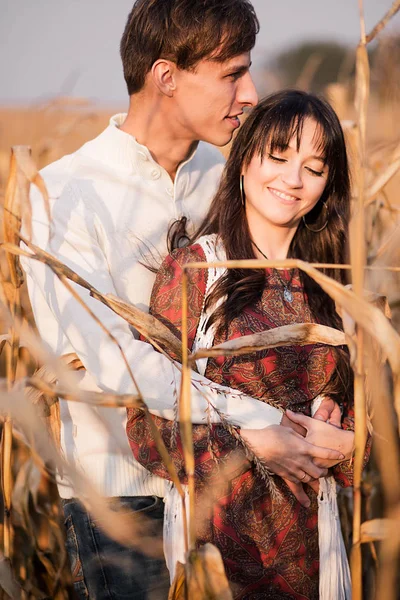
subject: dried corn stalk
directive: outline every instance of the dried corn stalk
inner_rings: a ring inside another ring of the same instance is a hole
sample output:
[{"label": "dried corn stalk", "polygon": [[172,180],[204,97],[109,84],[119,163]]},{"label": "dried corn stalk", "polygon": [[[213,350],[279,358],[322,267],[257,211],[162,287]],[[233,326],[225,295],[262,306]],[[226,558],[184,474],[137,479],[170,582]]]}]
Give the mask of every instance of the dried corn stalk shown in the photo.
[{"label": "dried corn stalk", "polygon": [[175,578],[169,593],[168,600],[232,600],[233,598],[227,581],[221,556],[217,548],[211,544],[206,544],[198,550],[190,550],[185,566],[178,562]]}]

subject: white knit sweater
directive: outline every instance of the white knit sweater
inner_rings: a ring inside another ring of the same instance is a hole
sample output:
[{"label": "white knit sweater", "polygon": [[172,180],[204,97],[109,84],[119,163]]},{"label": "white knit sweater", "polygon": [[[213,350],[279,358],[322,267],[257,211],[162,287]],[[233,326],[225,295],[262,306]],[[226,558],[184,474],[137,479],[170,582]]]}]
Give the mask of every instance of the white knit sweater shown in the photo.
[{"label": "white knit sweater", "polygon": [[[50,231],[41,195],[34,187],[31,193],[33,212],[33,242],[66,264],[103,293],[111,293],[147,311],[154,275],[140,263],[149,251],[163,258],[167,254],[166,233],[170,222],[186,214],[191,232],[200,224],[218,184],[224,161],[219,150],[200,142],[189,159],[180,165],[174,183],[165,170],[155,162],[147,148],[137,143],[135,139],[118,128],[126,115],[116,115],[102,134],[74,153],[48,166],[42,171],[51,199],[52,227]],[[87,390],[132,393],[136,391],[117,347],[50,271],[41,263],[24,258],[30,299],[39,333],[51,351],[58,356],[76,351],[86,368],[86,373],[81,376],[80,387]],[[124,409],[96,408],[84,404],[61,401],[61,442],[65,457],[82,470],[105,496],[148,495],[163,495],[163,480],[151,475],[133,459],[125,434],[126,413]],[[152,412],[166,418],[173,418],[173,407],[180,385],[180,374],[177,368],[149,345],[136,339],[127,323],[77,285],[77,290],[86,303],[118,340],[126,356],[142,395]],[[193,375],[198,387],[192,387],[192,404],[193,422],[200,423],[205,420],[206,397],[235,423],[244,427],[257,428],[280,422],[281,414],[267,405],[244,396],[238,401],[238,393],[213,385],[201,376]],[[64,499],[73,496],[75,491],[65,479],[59,481],[59,492]]]}]

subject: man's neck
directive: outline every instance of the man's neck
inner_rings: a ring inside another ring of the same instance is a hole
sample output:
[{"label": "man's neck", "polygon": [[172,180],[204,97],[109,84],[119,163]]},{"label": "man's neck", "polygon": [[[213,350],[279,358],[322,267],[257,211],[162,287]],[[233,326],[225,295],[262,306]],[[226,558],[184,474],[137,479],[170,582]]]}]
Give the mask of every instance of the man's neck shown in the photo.
[{"label": "man's neck", "polygon": [[147,147],[155,161],[168,172],[173,181],[180,163],[187,159],[198,143],[188,138],[180,138],[174,130],[173,120],[165,108],[162,98],[158,104],[154,98],[145,97],[141,93],[131,97],[129,110],[126,120],[119,129],[135,137],[138,143]]}]

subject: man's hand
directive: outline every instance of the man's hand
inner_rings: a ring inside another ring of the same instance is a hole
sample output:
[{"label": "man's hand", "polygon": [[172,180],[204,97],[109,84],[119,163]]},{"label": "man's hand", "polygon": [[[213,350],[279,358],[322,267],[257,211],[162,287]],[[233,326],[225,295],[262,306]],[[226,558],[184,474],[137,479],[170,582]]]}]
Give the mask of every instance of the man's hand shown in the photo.
[{"label": "man's hand", "polygon": [[303,437],[306,437],[307,431],[305,428],[291,420],[284,412],[280,425],[291,429],[299,434]]},{"label": "man's hand", "polygon": [[[327,475],[327,468],[318,466],[314,461],[339,461],[344,459],[344,455],[340,451],[318,446],[305,440],[301,435],[289,428],[273,425],[260,430],[241,430],[241,435],[257,456],[265,460],[268,467],[272,472],[290,482],[296,484],[307,483],[311,480],[318,479]],[[309,501],[301,485],[289,487],[303,506],[309,506]]]}]

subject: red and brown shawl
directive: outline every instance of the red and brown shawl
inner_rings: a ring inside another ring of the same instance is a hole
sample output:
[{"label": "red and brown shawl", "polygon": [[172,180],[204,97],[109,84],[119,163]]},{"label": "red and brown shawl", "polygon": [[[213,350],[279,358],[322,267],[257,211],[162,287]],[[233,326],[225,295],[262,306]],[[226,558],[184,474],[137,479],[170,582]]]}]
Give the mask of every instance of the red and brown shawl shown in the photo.
[{"label": "red and brown shawl", "polygon": [[[257,600],[262,598],[307,600],[318,599],[318,577],[319,557],[316,494],[307,487],[312,506],[307,509],[301,506],[280,477],[274,477],[279,494],[273,497],[267,492],[265,483],[252,467],[247,466],[245,471],[234,477],[213,504],[207,519],[199,520],[198,544],[210,542],[219,547],[234,597],[249,600]],[[312,400],[323,391],[335,367],[335,353],[329,346],[315,345],[281,347],[238,357],[209,359],[205,375],[212,381],[241,391],[263,402],[274,402],[283,407],[309,415]],[[247,308],[230,324],[227,339],[214,338],[216,343],[287,324],[315,322],[304,295],[298,272],[280,271],[280,276],[292,280],[293,302],[289,303],[282,300],[282,284],[273,269],[267,269],[265,289],[260,300]],[[199,244],[177,251],[165,260],[157,276],[151,299],[151,313],[166,324],[176,335],[181,336],[181,294],[182,266],[188,262],[207,260]],[[237,447],[234,437],[221,425],[193,425],[196,466],[197,501],[201,512],[202,494],[210,478],[215,477]],[[141,411],[129,408],[127,431],[130,444],[136,459],[151,472],[168,479],[168,473],[157,450],[148,425]],[[207,269],[189,270],[189,292],[188,305],[189,346],[193,343],[203,305],[207,279]],[[187,482],[179,433],[172,422],[153,416],[175,464],[181,480]],[[341,486],[349,486],[352,482],[352,467],[347,461],[335,467],[332,472]],[[342,426],[353,430],[353,407],[345,405]]]}]

